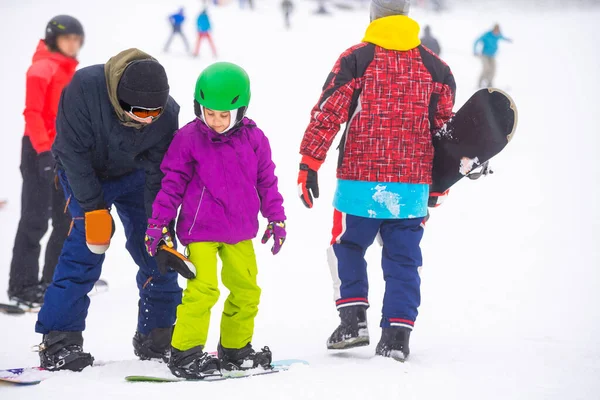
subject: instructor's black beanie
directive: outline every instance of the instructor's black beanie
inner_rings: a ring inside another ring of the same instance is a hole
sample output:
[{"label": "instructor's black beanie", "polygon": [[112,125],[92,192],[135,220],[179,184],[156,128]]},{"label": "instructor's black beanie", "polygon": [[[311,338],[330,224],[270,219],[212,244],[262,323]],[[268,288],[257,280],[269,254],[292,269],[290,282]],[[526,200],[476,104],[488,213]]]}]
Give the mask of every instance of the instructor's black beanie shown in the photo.
[{"label": "instructor's black beanie", "polygon": [[165,107],[168,100],[169,92],[168,80],[164,69],[161,64],[154,60],[143,60],[135,61],[128,65],[124,71],[117,88],[117,94],[119,101],[130,106],[139,106],[147,108],[152,108]]}]

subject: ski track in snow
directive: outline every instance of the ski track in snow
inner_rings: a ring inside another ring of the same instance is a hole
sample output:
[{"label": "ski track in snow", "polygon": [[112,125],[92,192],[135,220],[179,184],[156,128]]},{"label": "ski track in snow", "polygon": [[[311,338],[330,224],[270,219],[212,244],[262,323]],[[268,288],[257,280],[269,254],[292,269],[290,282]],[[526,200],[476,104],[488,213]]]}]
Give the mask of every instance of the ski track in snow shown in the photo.
[{"label": "ski track in snow", "polygon": [[[438,16],[415,8],[413,18],[430,26],[442,44],[442,56],[452,69],[458,85],[456,110],[474,93],[481,62],[471,54],[474,39],[498,20],[514,44],[500,43],[497,86],[508,87],[519,108],[520,124],[514,139],[492,163],[495,175],[473,182],[466,179],[456,186],[443,206],[432,211],[423,241],[422,306],[411,340],[411,360],[405,364],[373,357],[384,288],[381,269],[381,248],[375,245],[369,250],[371,346],[344,353],[326,352],[325,341],[337,323],[325,250],[330,240],[331,202],[335,188],[335,146],[320,173],[321,197],[309,211],[297,199],[298,147],[311,110],[338,55],[361,40],[368,22],[368,10],[337,14],[336,19],[312,17],[315,2],[298,2],[291,33],[284,30],[278,0],[257,0],[257,12],[239,11],[236,3],[211,11],[221,60],[238,62],[248,70],[254,88],[249,114],[269,136],[288,216],[288,239],[280,255],[272,257],[268,246],[256,245],[263,292],[254,340],[255,347],[270,345],[276,359],[299,358],[312,364],[275,375],[214,383],[133,384],[124,382],[124,376],[145,373],[169,374],[165,365],[134,360],[131,341],[137,323],[136,269],[126,251],[122,228],[119,223],[102,272],[111,287],[109,294],[92,298],[84,346],[97,359],[113,362],[78,373],[62,372],[34,387],[0,386],[1,400],[84,399],[242,398],[247,399],[463,399],[600,399],[600,207],[600,181],[598,101],[600,82],[597,42],[598,10],[521,10],[517,5],[495,10],[458,8]],[[182,5],[187,8],[186,34],[192,40],[198,1],[107,0],[100,2],[23,0],[0,3],[3,22],[0,27],[6,59],[2,66],[3,155],[0,159],[3,181],[0,197],[9,201],[0,214],[0,239],[7,245],[0,264],[0,302],[5,300],[12,245],[18,220],[21,184],[19,165],[26,70],[47,19],[56,14],[71,13],[83,21],[87,35],[79,67],[103,62],[124,48],[136,46],[157,57],[168,71],[173,97],[181,104],[181,126],[193,119],[193,89],[197,74],[213,60],[204,46],[198,59],[186,56],[177,37],[168,56],[160,52],[169,32],[166,16]],[[0,369],[37,365],[37,354],[29,350],[42,339],[33,331],[36,315],[16,317],[0,315]],[[215,350],[218,339],[219,317],[227,291],[223,288],[221,302],[214,308],[208,350]],[[586,174],[573,174],[560,160],[577,153],[578,169]],[[575,215],[559,214],[567,201]]]}]

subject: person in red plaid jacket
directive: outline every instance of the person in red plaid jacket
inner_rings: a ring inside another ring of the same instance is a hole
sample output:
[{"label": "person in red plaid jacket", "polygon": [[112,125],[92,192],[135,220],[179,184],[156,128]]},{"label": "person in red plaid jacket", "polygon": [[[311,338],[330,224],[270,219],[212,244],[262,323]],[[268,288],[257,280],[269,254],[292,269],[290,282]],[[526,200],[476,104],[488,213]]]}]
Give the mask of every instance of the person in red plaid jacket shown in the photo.
[{"label": "person in red plaid jacket", "polygon": [[319,198],[317,173],[342,124],[347,123],[339,148],[333,234],[329,255],[336,303],[342,322],[327,341],[328,349],[345,349],[369,344],[366,311],[369,306],[365,252],[379,234],[383,245],[382,266],[386,283],[381,323],[382,337],[376,349],[378,355],[404,360],[409,355],[409,337],[414,325],[420,300],[420,279],[418,270],[422,263],[420,244],[428,204],[435,205],[439,194],[429,193],[434,152],[431,135],[451,118],[455,97],[455,82],[450,69],[438,56],[419,43],[419,24],[407,16],[410,2],[406,0],[373,0],[371,4],[371,22],[362,43],[352,47],[341,55],[327,79],[321,97],[314,108],[300,147],[302,157],[298,181],[301,201],[309,208],[313,208],[313,198]]}]

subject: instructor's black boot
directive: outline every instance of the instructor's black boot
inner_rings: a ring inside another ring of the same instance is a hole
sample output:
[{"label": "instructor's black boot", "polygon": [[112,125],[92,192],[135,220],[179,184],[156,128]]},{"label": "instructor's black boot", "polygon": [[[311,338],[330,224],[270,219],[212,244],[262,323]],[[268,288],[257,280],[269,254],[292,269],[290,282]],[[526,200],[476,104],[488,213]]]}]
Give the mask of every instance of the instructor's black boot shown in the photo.
[{"label": "instructor's black boot", "polygon": [[202,346],[198,346],[186,351],[180,351],[171,347],[171,357],[168,364],[169,368],[174,375],[181,378],[190,379],[202,379],[208,376],[221,375],[221,365],[219,359],[214,356],[204,352]]},{"label": "instructor's black boot", "polygon": [[8,291],[9,300],[15,305],[20,307],[24,309],[36,309],[40,308],[44,301],[45,291],[46,293],[47,285],[45,284],[37,284],[22,289],[17,291]]},{"label": "instructor's black boot", "polygon": [[402,362],[406,360],[410,354],[409,343],[411,329],[404,327],[390,327],[382,329],[382,337],[376,348],[376,355],[392,358]]},{"label": "instructor's black boot", "polygon": [[142,360],[161,360],[165,362],[169,361],[171,345],[171,341],[173,330],[172,326],[167,328],[156,328],[146,335],[136,331],[133,340],[134,354]]},{"label": "instructor's black boot", "polygon": [[261,367],[265,369],[271,369],[272,354],[268,346],[262,348],[260,352],[255,352],[250,343],[240,349],[236,349],[224,348],[219,342],[218,349],[218,356],[221,361],[222,368],[229,371],[238,370],[246,370]]},{"label": "instructor's black boot", "polygon": [[366,313],[367,307],[363,306],[349,306],[338,309],[341,321],[340,325],[336,329],[329,338],[327,342],[327,348],[331,350],[340,350],[369,345],[370,343]]},{"label": "instructor's black boot", "polygon": [[63,370],[80,371],[86,367],[93,365],[94,358],[90,354],[83,351],[83,338],[81,332],[74,332],[52,331],[48,334],[43,336],[43,342],[39,345],[38,349],[40,357],[40,366],[48,370],[53,371]]}]

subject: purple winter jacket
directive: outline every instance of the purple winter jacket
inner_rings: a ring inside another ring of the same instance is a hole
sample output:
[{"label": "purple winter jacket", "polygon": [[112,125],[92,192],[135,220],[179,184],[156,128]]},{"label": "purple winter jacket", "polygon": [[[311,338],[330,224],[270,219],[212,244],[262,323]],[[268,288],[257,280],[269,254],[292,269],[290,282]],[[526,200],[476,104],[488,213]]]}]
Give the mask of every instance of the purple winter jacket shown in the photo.
[{"label": "purple winter jacket", "polygon": [[177,209],[181,205],[177,226],[178,239],[184,244],[209,241],[231,244],[255,238],[259,230],[258,211],[270,221],[282,221],[286,219],[283,206],[283,199],[278,190],[274,164],[268,139],[252,120],[244,118],[240,126],[224,135],[218,134],[198,119],[192,121],[177,132],[161,164],[161,169],[165,175],[162,181],[161,189],[154,202],[151,223],[167,226],[177,215]]}]

